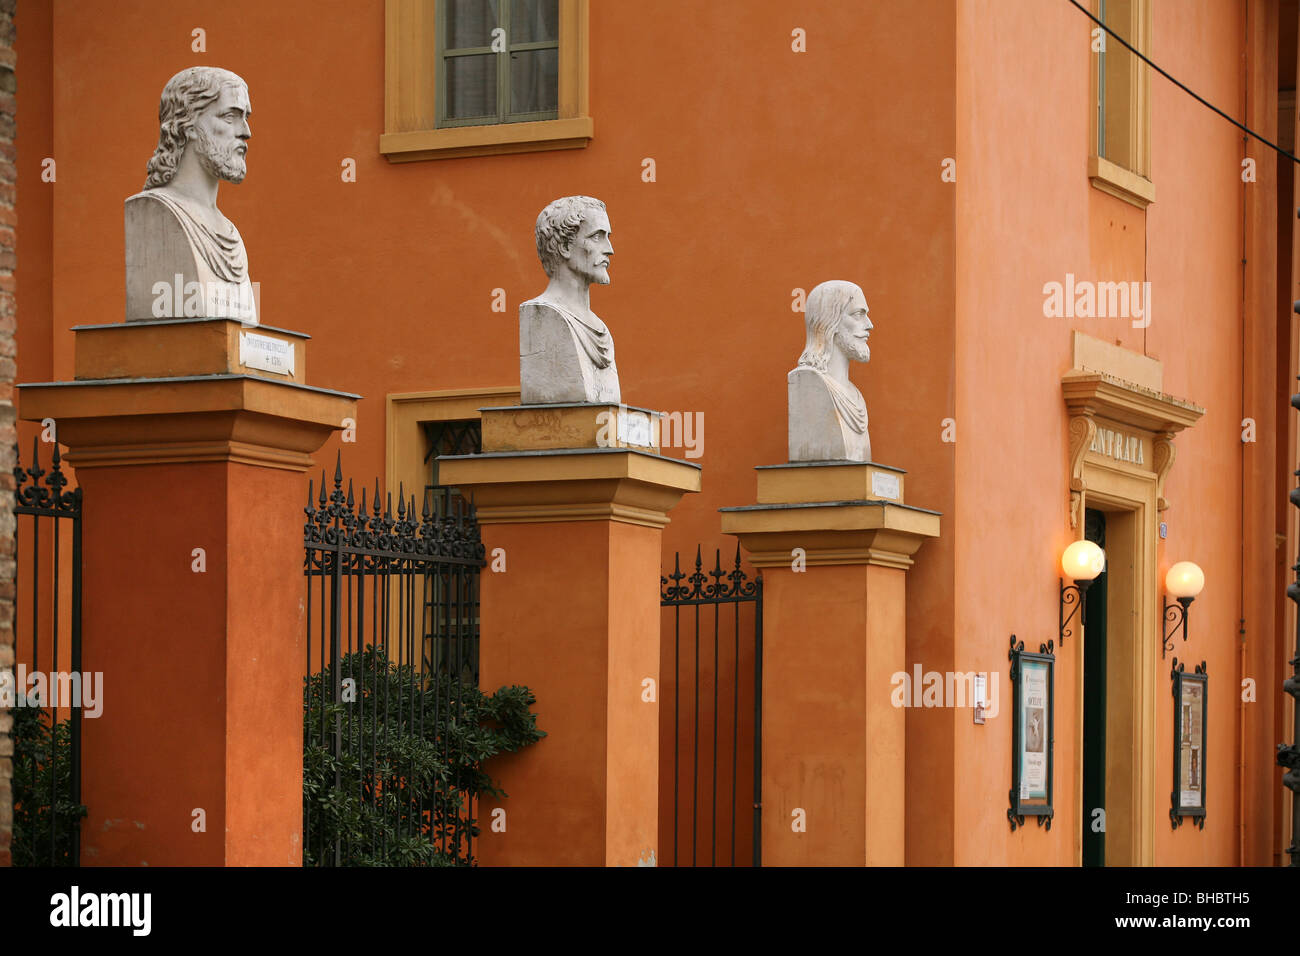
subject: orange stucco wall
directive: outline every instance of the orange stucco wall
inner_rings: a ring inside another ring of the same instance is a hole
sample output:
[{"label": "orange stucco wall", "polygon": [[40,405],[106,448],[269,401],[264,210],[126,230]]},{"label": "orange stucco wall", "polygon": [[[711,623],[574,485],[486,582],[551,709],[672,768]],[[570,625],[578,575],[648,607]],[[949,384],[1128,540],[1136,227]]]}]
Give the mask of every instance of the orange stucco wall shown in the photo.
[{"label": "orange stucco wall", "polygon": [[[1174,863],[1236,863],[1236,641],[1241,610],[1242,194],[1239,133],[1158,78],[1151,80],[1154,204],[1145,213],[1089,186],[1089,23],[1068,4],[999,0],[708,4],[607,0],[592,3],[590,79],[595,138],[587,149],[390,165],[376,150],[383,120],[383,3],[174,2],[61,0],[49,15],[20,8],[19,381],[72,377],[71,325],[122,320],[122,199],[138,190],[157,134],[156,97],[168,76],[198,62],[231,68],[250,82],[253,132],[245,184],[222,187],[221,206],[245,237],[266,323],[311,333],[311,383],[361,393],[356,444],[342,446],[350,475],[383,474],[385,394],[517,383],[515,307],[543,287],[531,237],[536,212],[552,197],[581,191],[606,200],[613,225],[613,284],[592,297],[615,334],[625,401],[671,411],[704,412],[704,489],[674,510],[662,553],[735,548],[718,533],[717,507],[754,501],[753,466],[786,459],[785,376],[803,345],[802,317],[790,310],[792,290],[846,277],[864,286],[875,327],[871,363],[852,372],[869,402],[875,458],[907,469],[908,502],[944,512],[943,537],[925,544],[907,578],[907,661],[927,670],[1004,671],[1010,632],[1035,645],[1056,635],[1056,557],[1069,540],[1066,419],[1059,388],[1074,328],[1162,360],[1167,391],[1207,408],[1205,418],[1178,438],[1159,564],[1196,559],[1210,583],[1194,607],[1189,657],[1210,662],[1212,810],[1205,831],[1170,831],[1165,817],[1172,715],[1165,688],[1157,701],[1156,861]],[[1002,807],[1010,779],[1010,734],[1004,716],[975,727],[968,710],[908,709],[906,791],[907,863],[1073,864],[1077,825],[1076,740],[1066,729],[1079,657],[1068,645],[1058,662],[1057,827],[1009,833]],[[1231,113],[1243,104],[1243,3],[1153,0],[1153,57]],[[1144,331],[1118,320],[1044,319],[1042,286],[1069,273],[1097,280],[1151,280],[1155,321]],[[530,553],[577,545],[567,534],[519,544]],[[1274,776],[1256,766],[1257,803],[1268,803]],[[593,597],[576,583],[551,598],[580,605]],[[40,182],[40,158],[57,158],[58,183]],[[192,54],[190,30],[207,29],[207,53]],[[794,27],[807,31],[807,53],[790,51]],[[657,182],[641,182],[643,158],[656,159]],[[940,179],[946,157],[957,158],[957,183]],[[546,688],[538,688],[541,725],[550,732]],[[343,159],[356,159],[357,182],[340,180]],[[1260,697],[1275,695],[1273,675],[1260,672]],[[491,311],[496,288],[507,290],[507,312]],[[955,419],[956,443],[941,439],[946,418]]]},{"label": "orange stucco wall", "polygon": [[[483,576],[480,675],[484,689],[523,683],[539,699],[539,727],[549,735],[523,752],[494,761],[489,767],[511,797],[503,801],[483,799],[478,812],[485,829],[475,851],[481,863],[528,865],[635,865],[657,860],[656,804],[658,791],[658,698],[644,693],[643,679],[658,683],[658,598],[653,582],[658,563],[659,530],[601,520],[566,523],[548,522],[484,526],[485,547],[506,550],[506,569]],[[506,813],[490,825],[498,806]],[[563,555],[556,555],[556,541],[563,540]]]},{"label": "orange stucco wall", "polygon": [[[271,531],[275,515],[302,502],[289,473],[272,469],[213,463],[96,468],[81,473],[87,500],[114,501],[114,509],[85,508],[83,669],[104,674],[102,714],[83,720],[83,800],[90,811],[82,829],[82,862],[89,865],[299,865],[301,858],[301,768],[298,758],[302,727],[300,678],[302,657],[301,546],[296,534]],[[203,549],[203,570],[195,568],[195,548]]]}]

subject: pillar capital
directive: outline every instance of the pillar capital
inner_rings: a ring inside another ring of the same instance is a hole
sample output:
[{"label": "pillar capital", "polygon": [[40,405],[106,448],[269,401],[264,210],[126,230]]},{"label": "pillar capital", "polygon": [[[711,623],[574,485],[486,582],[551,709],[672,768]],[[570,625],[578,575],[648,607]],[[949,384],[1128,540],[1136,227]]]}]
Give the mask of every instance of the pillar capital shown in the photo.
[{"label": "pillar capital", "polygon": [[587,521],[606,520],[662,529],[668,522],[668,513],[686,493],[701,490],[701,466],[645,451],[622,448],[579,448],[489,452],[466,456],[444,456],[439,459],[439,475],[445,483],[473,491],[476,511],[480,524]]},{"label": "pillar capital", "polygon": [[738,536],[756,568],[789,566],[794,548],[802,549],[804,566],[866,564],[906,569],[925,538],[939,536],[940,516],[937,512],[903,504],[903,469],[871,462],[809,462],[757,467],[757,505],[722,508],[722,532]]}]

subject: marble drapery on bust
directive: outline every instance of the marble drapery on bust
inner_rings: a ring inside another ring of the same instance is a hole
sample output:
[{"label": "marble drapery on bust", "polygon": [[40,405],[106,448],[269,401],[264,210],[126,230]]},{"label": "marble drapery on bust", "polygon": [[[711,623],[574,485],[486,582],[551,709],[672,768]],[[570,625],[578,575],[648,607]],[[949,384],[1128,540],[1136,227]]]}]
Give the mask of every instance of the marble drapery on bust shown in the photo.
[{"label": "marble drapery on bust", "polygon": [[572,403],[620,403],[621,397],[612,334],[590,307],[590,285],[610,283],[608,270],[613,253],[610,224],[603,202],[586,196],[569,196],[551,202],[538,216],[535,231],[537,253],[549,280],[542,294],[520,305],[520,356],[521,404]]},{"label": "marble drapery on bust", "polygon": [[243,240],[237,228],[216,207],[219,182],[240,183],[245,178],[247,142],[251,135],[248,119],[251,109],[247,86],[237,74],[215,67],[193,67],[174,75],[164,87],[159,106],[160,133],[158,146],[148,164],[145,189],[125,200],[126,321],[190,317],[225,317],[256,325],[257,307]]},{"label": "marble drapery on bust", "polygon": [[872,326],[863,292],[855,283],[832,279],[813,288],[805,305],[806,343],[796,368],[788,374],[788,444],[790,461],[871,461],[871,451],[866,403],[861,393],[848,378],[850,361],[868,362],[870,353],[867,343]]}]

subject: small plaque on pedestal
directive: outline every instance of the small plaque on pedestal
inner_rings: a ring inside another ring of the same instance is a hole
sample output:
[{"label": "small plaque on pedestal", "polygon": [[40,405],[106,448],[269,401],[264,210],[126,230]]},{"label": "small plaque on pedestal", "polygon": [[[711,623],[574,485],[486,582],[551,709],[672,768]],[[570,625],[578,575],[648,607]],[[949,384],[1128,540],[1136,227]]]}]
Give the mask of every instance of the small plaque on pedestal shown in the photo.
[{"label": "small plaque on pedestal", "polygon": [[272,372],[292,376],[294,372],[295,347],[292,342],[257,333],[241,332],[239,343],[239,361],[245,368]]}]

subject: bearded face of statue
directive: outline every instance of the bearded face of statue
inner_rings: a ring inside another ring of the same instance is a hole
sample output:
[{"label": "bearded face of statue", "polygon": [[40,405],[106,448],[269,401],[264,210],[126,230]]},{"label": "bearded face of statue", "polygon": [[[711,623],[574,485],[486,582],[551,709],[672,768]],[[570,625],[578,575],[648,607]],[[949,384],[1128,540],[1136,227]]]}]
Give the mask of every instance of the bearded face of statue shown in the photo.
[{"label": "bearded face of statue", "polygon": [[191,142],[198,151],[198,157],[205,170],[218,179],[238,184],[245,178],[247,142],[251,135],[248,119],[251,109],[247,88],[241,85],[225,84],[217,100],[197,117],[191,129]]},{"label": "bearded face of statue", "polygon": [[850,361],[868,362],[870,357],[870,352],[867,342],[873,325],[869,318],[867,304],[861,291],[855,289],[846,305],[835,333],[835,347],[848,357]]},{"label": "bearded face of statue", "polygon": [[571,242],[566,257],[569,268],[587,284],[609,284],[611,280],[608,271],[613,253],[611,238],[611,228],[607,214],[601,208],[588,211],[579,227],[578,233]]}]

